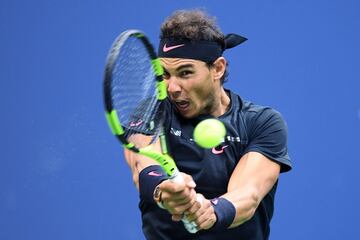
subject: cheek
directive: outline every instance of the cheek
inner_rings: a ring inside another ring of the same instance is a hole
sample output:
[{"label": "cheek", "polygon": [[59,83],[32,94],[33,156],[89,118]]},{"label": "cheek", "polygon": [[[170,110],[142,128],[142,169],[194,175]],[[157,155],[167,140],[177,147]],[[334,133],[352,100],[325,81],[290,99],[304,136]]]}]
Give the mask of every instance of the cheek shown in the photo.
[{"label": "cheek", "polygon": [[206,105],[209,99],[209,96],[211,96],[214,90],[214,87],[212,82],[210,81],[204,81],[200,83],[202,84],[198,84],[192,88],[192,99],[197,106],[198,107],[202,107],[202,105]]},{"label": "cheek", "polygon": [[204,86],[197,88],[194,89],[194,93],[197,99],[198,98],[199,100],[203,100],[207,98],[211,92],[213,90],[211,90],[212,88],[208,85],[204,85]]}]

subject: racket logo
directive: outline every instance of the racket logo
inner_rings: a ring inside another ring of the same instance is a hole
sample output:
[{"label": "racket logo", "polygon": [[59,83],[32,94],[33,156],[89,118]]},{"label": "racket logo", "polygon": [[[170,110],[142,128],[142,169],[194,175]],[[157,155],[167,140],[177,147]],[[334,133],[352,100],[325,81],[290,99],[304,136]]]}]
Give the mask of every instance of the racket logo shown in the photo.
[{"label": "racket logo", "polygon": [[136,127],[140,126],[143,122],[142,120],[138,120],[137,122],[130,122],[130,127]]},{"label": "racket logo", "polygon": [[172,46],[169,46],[169,47],[165,44],[163,47],[163,52],[168,52],[174,49],[184,46],[185,44],[176,45]]}]

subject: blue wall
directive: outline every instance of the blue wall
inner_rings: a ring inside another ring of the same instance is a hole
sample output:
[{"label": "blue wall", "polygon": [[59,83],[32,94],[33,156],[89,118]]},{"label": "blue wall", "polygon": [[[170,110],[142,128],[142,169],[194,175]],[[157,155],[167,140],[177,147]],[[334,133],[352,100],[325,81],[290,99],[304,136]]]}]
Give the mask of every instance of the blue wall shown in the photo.
[{"label": "blue wall", "polygon": [[104,64],[108,49],[118,33],[129,28],[140,28],[149,35],[153,43],[157,43],[159,26],[164,18],[174,10],[181,8],[204,7],[209,13],[217,16],[220,25],[225,33],[233,32],[245,35],[250,41],[224,54],[230,62],[230,80],[226,87],[234,89],[246,99],[278,109],[284,115],[289,127],[289,148],[295,170],[281,176],[276,202],[276,210],[272,225],[272,239],[330,239],[355,239],[360,233],[358,225],[360,187],[356,175],[359,166],[360,128],[360,47],[360,2],[355,0],[342,1],[338,0],[217,1],[211,0],[189,1],[119,1],[82,0],[44,1],[1,0],[0,5],[0,85],[1,132],[0,171],[0,239],[142,239],[140,217],[137,207],[137,195],[118,143],[110,133],[104,118],[101,88]]}]

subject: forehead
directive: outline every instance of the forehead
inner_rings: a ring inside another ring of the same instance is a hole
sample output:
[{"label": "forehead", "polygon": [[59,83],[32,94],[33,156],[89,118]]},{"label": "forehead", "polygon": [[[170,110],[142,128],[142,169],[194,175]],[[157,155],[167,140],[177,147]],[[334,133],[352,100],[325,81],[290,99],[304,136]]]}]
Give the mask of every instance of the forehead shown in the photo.
[{"label": "forehead", "polygon": [[168,70],[174,69],[178,69],[178,68],[183,66],[194,67],[199,67],[205,64],[204,63],[204,62],[197,60],[190,59],[176,58],[160,58],[161,63],[164,68]]}]

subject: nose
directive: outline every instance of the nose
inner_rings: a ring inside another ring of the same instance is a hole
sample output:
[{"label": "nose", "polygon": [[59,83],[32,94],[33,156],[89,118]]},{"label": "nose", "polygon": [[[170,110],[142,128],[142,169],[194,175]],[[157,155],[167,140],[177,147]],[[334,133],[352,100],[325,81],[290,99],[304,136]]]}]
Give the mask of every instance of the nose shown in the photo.
[{"label": "nose", "polygon": [[176,98],[180,96],[181,92],[181,87],[178,81],[175,77],[172,77],[166,80],[167,86],[167,90],[169,94],[171,97]]}]

